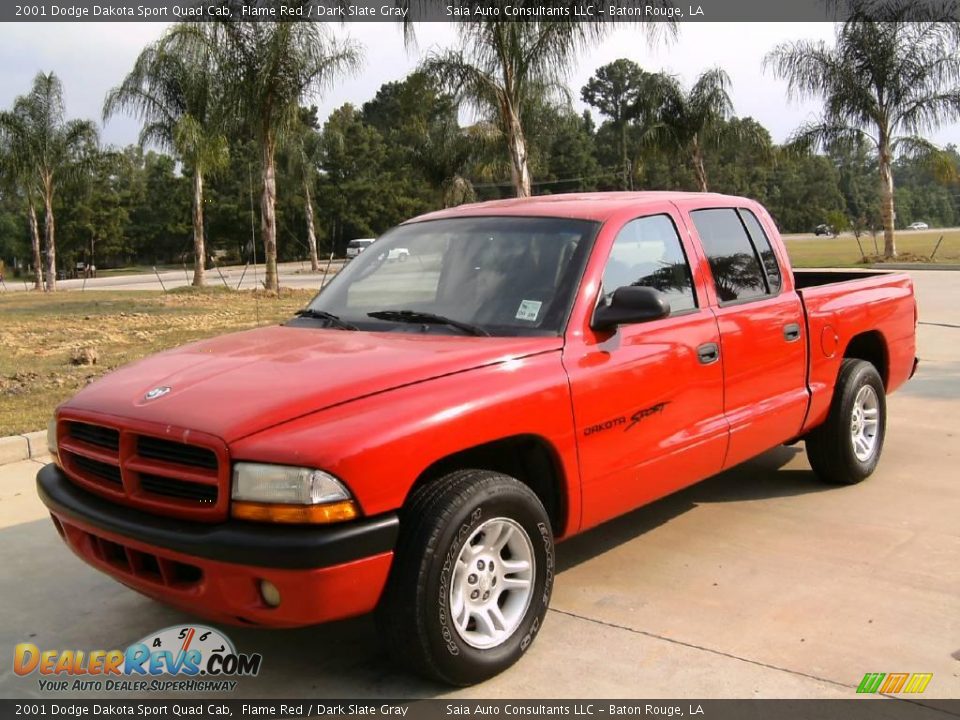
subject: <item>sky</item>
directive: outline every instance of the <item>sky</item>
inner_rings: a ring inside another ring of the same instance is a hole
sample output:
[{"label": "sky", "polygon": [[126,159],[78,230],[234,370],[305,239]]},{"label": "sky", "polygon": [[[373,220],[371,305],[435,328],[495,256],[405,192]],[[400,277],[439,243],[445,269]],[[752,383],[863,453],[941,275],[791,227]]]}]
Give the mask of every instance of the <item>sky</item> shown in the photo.
[{"label": "sky", "polygon": [[[785,84],[762,70],[763,57],[776,43],[803,38],[833,41],[833,25],[829,23],[681,23],[678,39],[652,48],[637,28],[621,27],[596,47],[582,53],[569,69],[569,83],[577,110],[586,107],[579,100],[579,90],[598,67],[623,56],[633,60],[649,71],[665,71],[679,76],[689,85],[707,67],[721,65],[733,81],[730,92],[737,116],[753,116],[770,131],[775,142],[783,142],[799,124],[818,115],[818,101],[787,101]],[[40,71],[55,71],[64,83],[67,116],[99,120],[105,92],[120,82],[144,45],[160,37],[166,25],[160,23],[0,23],[0,109],[9,107],[17,95],[28,92],[33,76]],[[388,23],[352,23],[335,26],[336,34],[348,34],[364,47],[365,62],[360,73],[307,103],[318,104],[321,119],[345,102],[360,105],[372,97],[383,83],[404,78],[427,51],[456,45],[455,27],[448,23],[423,23],[416,27],[417,47],[406,47],[399,26]],[[139,126],[134,119],[120,117],[109,120],[101,134],[105,144],[122,145],[136,141]],[[946,125],[930,137],[935,144],[960,143],[960,124]]]}]

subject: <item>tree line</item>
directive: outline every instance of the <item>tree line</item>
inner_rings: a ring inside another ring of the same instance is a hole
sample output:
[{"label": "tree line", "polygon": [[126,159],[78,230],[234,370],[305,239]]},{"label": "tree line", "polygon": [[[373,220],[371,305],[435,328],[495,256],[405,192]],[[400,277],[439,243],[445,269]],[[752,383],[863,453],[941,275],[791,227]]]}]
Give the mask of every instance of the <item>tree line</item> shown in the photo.
[{"label": "tree line", "polygon": [[[175,264],[192,267],[194,285],[202,285],[210,262],[265,261],[267,289],[277,289],[277,260],[305,259],[315,271],[328,253],[341,253],[349,239],[376,235],[418,212],[475,200],[590,190],[673,189],[715,191],[754,197],[766,205],[784,232],[809,231],[818,224],[884,234],[885,255],[896,255],[894,229],[919,219],[940,226],[960,223],[957,148],[935,148],[922,135],[960,117],[960,23],[907,21],[900,4],[871,4],[837,27],[834,45],[798,41],[773,48],[765,61],[769,71],[787,80],[790,95],[822,98],[823,114],[779,146],[755,119],[737,117],[729,95],[730,79],[722,68],[707,68],[691,86],[623,58],[597,69],[578,94],[590,111],[575,113],[565,73],[579,52],[602,40],[609,24],[481,21],[460,24],[458,48],[429,54],[405,80],[385,84],[363,106],[342,105],[322,121],[305,100],[344,82],[362,66],[362,49],[320,23],[181,23],[143,50],[124,79],[104,100],[103,119],[126,113],[142,123],[138,144],[123,148],[100,147],[96,122],[65,118],[61,84],[54,73],[39,73],[31,90],[0,115],[0,259],[28,258],[37,288],[54,289],[59,270],[82,265]],[[638,23],[635,27],[656,43],[676,27]],[[468,107],[477,122],[460,123]]]}]

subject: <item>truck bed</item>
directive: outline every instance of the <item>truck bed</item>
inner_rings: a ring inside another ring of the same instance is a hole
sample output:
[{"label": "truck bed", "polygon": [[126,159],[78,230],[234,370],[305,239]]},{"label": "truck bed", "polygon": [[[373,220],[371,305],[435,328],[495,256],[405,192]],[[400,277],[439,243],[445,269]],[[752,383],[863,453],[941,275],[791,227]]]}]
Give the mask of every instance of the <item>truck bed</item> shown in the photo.
[{"label": "truck bed", "polygon": [[829,409],[835,380],[844,357],[859,357],[877,362],[888,393],[893,391],[909,378],[914,370],[917,309],[914,298],[912,281],[906,273],[883,271],[848,271],[794,270],[795,286],[803,305],[807,320],[809,357],[808,384],[811,395],[810,405],[804,427],[804,432],[823,422]]},{"label": "truck bed", "polygon": [[894,274],[889,271],[861,270],[840,271],[824,270],[806,270],[794,269],[795,285],[797,290],[832,284],[882,276],[887,276]]}]

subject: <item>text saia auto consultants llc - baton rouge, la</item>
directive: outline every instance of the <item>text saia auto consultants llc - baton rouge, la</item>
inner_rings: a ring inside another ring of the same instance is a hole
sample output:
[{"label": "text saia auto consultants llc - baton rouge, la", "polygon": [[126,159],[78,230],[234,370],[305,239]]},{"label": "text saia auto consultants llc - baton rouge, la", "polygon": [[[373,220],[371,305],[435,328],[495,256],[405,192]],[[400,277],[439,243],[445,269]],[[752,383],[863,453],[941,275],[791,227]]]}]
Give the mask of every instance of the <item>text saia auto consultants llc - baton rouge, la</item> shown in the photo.
[{"label": "text saia auto consultants llc - baton rouge, la", "polygon": [[[238,676],[257,676],[262,663],[262,654],[238,653],[230,639],[216,629],[200,625],[169,627],[147,636],[123,650],[42,650],[33,643],[16,644],[14,654],[14,673],[22,677],[39,674],[38,689],[51,692],[80,691],[172,692],[233,691],[239,682],[230,678]],[[159,679],[165,676],[183,679]]]}]

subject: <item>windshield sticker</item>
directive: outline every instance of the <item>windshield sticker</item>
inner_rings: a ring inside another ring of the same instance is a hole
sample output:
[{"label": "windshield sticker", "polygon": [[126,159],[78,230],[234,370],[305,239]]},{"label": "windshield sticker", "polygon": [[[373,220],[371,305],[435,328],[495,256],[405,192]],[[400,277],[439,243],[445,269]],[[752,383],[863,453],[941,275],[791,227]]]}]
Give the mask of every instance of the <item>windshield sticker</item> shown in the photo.
[{"label": "windshield sticker", "polygon": [[529,321],[533,322],[537,320],[542,305],[542,301],[526,300],[522,300],[515,317],[519,320]]}]

